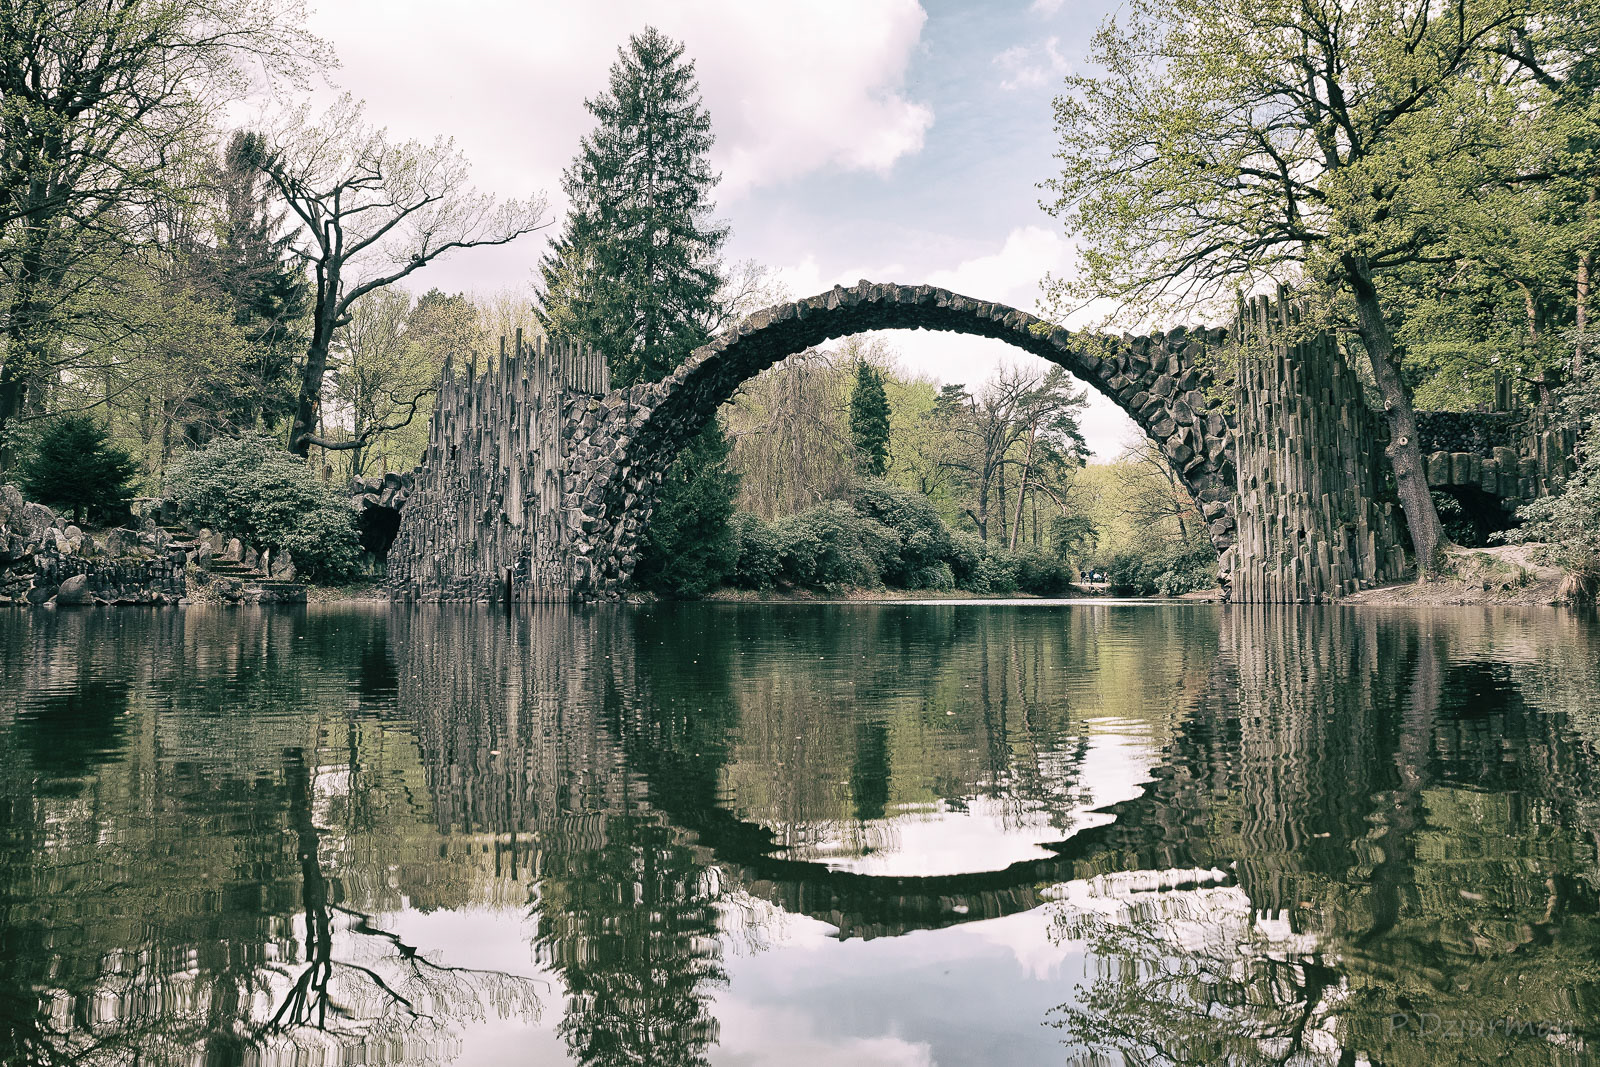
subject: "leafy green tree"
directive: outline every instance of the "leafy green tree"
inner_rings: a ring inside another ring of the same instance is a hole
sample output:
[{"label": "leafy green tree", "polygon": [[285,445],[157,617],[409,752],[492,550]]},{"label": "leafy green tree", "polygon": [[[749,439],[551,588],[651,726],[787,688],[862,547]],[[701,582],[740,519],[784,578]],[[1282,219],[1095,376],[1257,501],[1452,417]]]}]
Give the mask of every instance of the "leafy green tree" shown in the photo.
[{"label": "leafy green tree", "polygon": [[294,76],[306,67],[326,65],[325,48],[302,28],[306,15],[298,0],[229,4],[208,0],[122,0],[99,4],[20,0],[0,13],[0,261],[0,430],[41,397],[44,386],[72,364],[80,346],[67,343],[82,324],[76,305],[106,277],[121,272],[123,257],[133,248],[137,222],[183,195],[184,173],[207,149],[205,136],[216,111],[262,74]]},{"label": "leafy green tree", "polygon": [[864,474],[874,477],[883,477],[889,467],[890,409],[881,372],[863,360],[857,367],[855,387],[851,395],[849,410],[850,433],[855,449],[858,469]]},{"label": "leafy green tree", "polygon": [[[540,322],[549,333],[578,339],[606,356],[616,386],[660,379],[705,342],[728,311],[719,256],[729,230],[712,219],[712,190],[718,178],[707,160],[712,139],[710,118],[701,101],[692,61],[685,59],[683,45],[649,28],[630,38],[610,72],[609,90],[586,103],[598,122],[563,177],[570,205],[563,233],[541,264]],[[716,585],[732,568],[736,552],[728,526],[737,481],[726,465],[728,446],[719,424],[712,424],[675,461],[662,488],[635,576],[642,583],[679,596]]]},{"label": "leafy green tree", "polygon": [[1071,76],[1056,106],[1062,172],[1045,186],[1056,198],[1050,207],[1081,247],[1082,273],[1055,293],[1066,304],[1101,295],[1142,310],[1206,307],[1269,280],[1310,282],[1342,297],[1369,360],[1390,433],[1389,457],[1421,573],[1435,569],[1446,539],[1426,483],[1412,404],[1382,287],[1394,270],[1433,258],[1454,224],[1454,206],[1464,193],[1490,183],[1498,117],[1476,97],[1480,60],[1518,25],[1528,7],[1514,0],[1454,0],[1427,7],[1368,0],[1138,0],[1103,25],[1094,43],[1095,73]]},{"label": "leafy green tree", "polygon": [[132,491],[130,483],[138,467],[128,454],[109,440],[106,429],[89,415],[65,415],[52,420],[43,433],[23,472],[23,487],[28,496],[46,505],[71,510],[75,523],[87,520],[103,523],[118,521],[126,515]]},{"label": "leafy green tree", "polygon": [[351,579],[359,570],[360,552],[355,515],[347,500],[318,481],[302,459],[287,452],[271,438],[255,437],[240,439],[218,438],[199,451],[182,456],[167,472],[164,489],[188,517],[256,546],[289,551],[300,573],[314,580],[336,582]]},{"label": "leafy green tree", "polygon": [[293,256],[296,229],[287,225],[288,210],[274,205],[264,176],[256,164],[267,150],[259,133],[239,130],[230,140],[217,176],[221,201],[216,222],[215,280],[252,350],[246,379],[231,400],[235,426],[245,432],[269,430],[292,412],[294,358],[307,339],[302,334],[311,298],[309,282]]},{"label": "leafy green tree", "polygon": [[720,425],[714,423],[697,435],[669,468],[659,492],[653,515],[644,535],[641,557],[634,577],[645,586],[680,598],[696,598],[712,590],[731,574],[739,554],[730,526],[739,478],[727,465],[729,445]]}]

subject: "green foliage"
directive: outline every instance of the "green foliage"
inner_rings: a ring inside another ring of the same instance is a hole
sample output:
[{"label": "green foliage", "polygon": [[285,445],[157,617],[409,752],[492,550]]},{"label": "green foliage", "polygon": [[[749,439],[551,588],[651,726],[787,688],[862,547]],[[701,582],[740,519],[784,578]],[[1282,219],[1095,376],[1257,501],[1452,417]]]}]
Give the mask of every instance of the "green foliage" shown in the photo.
[{"label": "green foliage", "polygon": [[1595,418],[1600,409],[1600,365],[1590,365],[1584,374],[1564,389],[1562,397],[1562,417],[1581,432],[1575,457],[1577,468],[1558,493],[1527,504],[1518,513],[1525,525],[1505,536],[1514,543],[1543,542],[1547,546],[1540,551],[1545,558],[1591,579],[1600,577],[1600,422]]},{"label": "green foliage", "polygon": [[347,500],[317,481],[305,461],[283,450],[274,440],[259,437],[215,440],[199,451],[182,456],[167,472],[164,489],[185,516],[252,545],[290,552],[302,576],[330,584],[351,579],[358,572],[361,558],[354,512]]},{"label": "green foliage", "polygon": [[738,546],[729,527],[738,478],[726,465],[729,446],[720,424],[713,422],[685,448],[668,470],[642,544],[642,554],[634,578],[642,587],[677,598],[696,598],[719,586],[736,566]]},{"label": "green foliage", "polygon": [[945,527],[926,498],[879,479],[870,479],[857,489],[852,505],[832,500],[771,524],[743,512],[734,521],[738,554],[732,582],[743,589],[765,589],[780,585],[822,590],[883,585],[903,589],[961,589],[982,593],[1025,593],[1041,596],[1061,596],[1070,590],[1072,573],[1064,561],[1037,551],[1010,552]]},{"label": "green foliage", "polygon": [[[702,104],[692,62],[684,58],[684,46],[648,27],[628,41],[611,70],[609,90],[586,103],[597,123],[562,179],[570,203],[564,231],[540,264],[540,323],[549,333],[581,340],[606,356],[616,386],[661,379],[707,339],[727,310],[721,298],[722,277],[719,253],[729,231],[713,222],[711,192],[718,178],[707,158],[713,141],[709,116]],[[726,466],[729,447],[721,427],[713,424],[675,460],[662,487],[643,544],[634,579],[647,588],[678,597],[697,597],[722,582],[733,568],[738,550],[727,526],[739,480]]]},{"label": "green foliage", "polygon": [[658,380],[674,368],[695,348],[704,343],[724,310],[718,298],[722,281],[718,257],[729,230],[712,222],[711,192],[718,178],[707,159],[713,140],[709,115],[701,102],[693,62],[684,58],[684,46],[649,28],[629,40],[611,69],[609,90],[585,104],[598,123],[563,176],[563,186],[570,203],[563,233],[540,263],[541,322],[549,333],[582,339],[607,357],[616,386]]},{"label": "green foliage", "polygon": [[126,518],[136,465],[126,452],[111,442],[103,425],[88,415],[67,415],[52,420],[41,435],[21,475],[25,495],[48,506],[71,511],[75,522],[89,521],[108,525]]},{"label": "green foliage", "polygon": [[1050,522],[1050,540],[1052,553],[1060,561],[1067,564],[1083,562],[1094,553],[1099,541],[1099,531],[1089,516],[1083,514],[1057,515]]},{"label": "green foliage", "polygon": [[857,467],[864,475],[881,478],[889,468],[890,408],[881,371],[863,360],[858,364],[855,385],[850,399],[849,412],[850,432],[855,451]]},{"label": "green foliage", "polygon": [[985,553],[985,543],[975,535],[964,531],[955,530],[950,533],[950,549],[946,562],[951,571],[956,587],[975,592],[985,591],[978,582],[978,575]]},{"label": "green foliage", "polygon": [[293,365],[306,340],[303,327],[310,307],[311,288],[304,271],[292,255],[296,232],[286,226],[290,210],[274,203],[260,166],[270,147],[260,133],[237,131],[229,142],[216,178],[221,204],[217,215],[215,248],[209,251],[215,285],[249,346],[250,357],[236,386],[217,401],[219,407],[231,411],[234,423],[242,431],[268,430],[291,414],[294,400]]},{"label": "green foliage", "polygon": [[730,530],[735,549],[735,562],[729,578],[729,583],[738,588],[753,590],[769,589],[777,583],[782,572],[782,541],[771,525],[752,512],[738,511],[730,522]]},{"label": "green foliage", "polygon": [[873,520],[863,516],[842,502],[830,501],[772,524],[780,545],[781,578],[786,584],[815,589],[830,589],[849,586],[870,587],[881,585],[884,566],[895,557],[899,542],[893,531]]},{"label": "green foliage", "polygon": [[1188,542],[1155,541],[1128,545],[1111,556],[1105,565],[1108,582],[1114,591],[1144,596],[1173,596],[1214,587],[1217,582],[1217,556],[1214,548],[1201,538]]},{"label": "green foliage", "polygon": [[856,512],[888,529],[895,537],[895,550],[884,562],[881,577],[885,584],[900,588],[941,588],[953,572],[948,563],[952,550],[951,534],[925,496],[877,478],[863,480],[853,495],[852,503]]}]

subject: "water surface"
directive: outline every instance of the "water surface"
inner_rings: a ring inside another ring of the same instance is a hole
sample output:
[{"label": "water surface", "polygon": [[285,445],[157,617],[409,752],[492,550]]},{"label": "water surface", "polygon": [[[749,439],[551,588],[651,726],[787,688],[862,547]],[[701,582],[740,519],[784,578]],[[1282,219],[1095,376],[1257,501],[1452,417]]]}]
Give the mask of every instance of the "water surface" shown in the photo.
[{"label": "water surface", "polygon": [[340,608],[153,611],[92,609],[0,614],[0,1063],[279,1064],[647,1064],[1592,1063],[1600,1016],[1600,627],[1572,613],[1525,609],[1367,610],[1037,604],[701,605],[592,609]]}]

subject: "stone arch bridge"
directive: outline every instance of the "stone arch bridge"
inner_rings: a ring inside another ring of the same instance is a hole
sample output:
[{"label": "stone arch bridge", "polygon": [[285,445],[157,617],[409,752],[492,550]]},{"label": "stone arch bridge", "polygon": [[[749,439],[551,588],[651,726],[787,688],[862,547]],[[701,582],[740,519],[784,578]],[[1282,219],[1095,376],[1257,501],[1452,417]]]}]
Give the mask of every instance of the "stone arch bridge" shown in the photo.
[{"label": "stone arch bridge", "polygon": [[1068,331],[1016,309],[937,288],[864,282],[764,310],[717,337],[662,381],[612,390],[602,358],[572,345],[518,340],[488,367],[446,368],[424,460],[415,473],[388,564],[391,592],[401,598],[568,600],[618,595],[629,582],[659,486],[671,461],[743,382],[791,355],[834,338],[870,330],[931,329],[997,338],[1055,363],[1111,398],[1157,444],[1200,506],[1235,599],[1282,601],[1327,599],[1401,574],[1405,562],[1391,508],[1379,502],[1381,441],[1351,372],[1328,337],[1294,340],[1292,305],[1260,299],[1244,307],[1230,327],[1120,337]]}]

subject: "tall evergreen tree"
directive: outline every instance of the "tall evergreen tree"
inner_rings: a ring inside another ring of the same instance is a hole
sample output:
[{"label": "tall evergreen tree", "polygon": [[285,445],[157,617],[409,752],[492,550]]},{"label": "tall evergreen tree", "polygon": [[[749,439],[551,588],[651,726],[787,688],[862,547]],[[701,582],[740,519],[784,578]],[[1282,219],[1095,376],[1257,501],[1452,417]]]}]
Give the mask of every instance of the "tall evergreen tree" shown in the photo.
[{"label": "tall evergreen tree", "polygon": [[[714,220],[711,194],[719,176],[710,168],[711,123],[683,45],[648,28],[629,39],[611,70],[609,90],[585,103],[597,121],[562,180],[570,205],[563,233],[541,262],[540,322],[549,333],[578,339],[606,356],[615,385],[624,386],[663,377],[709,339],[714,326],[725,314],[720,253],[729,231]],[[719,582],[731,569],[735,554],[729,526],[737,482],[726,466],[728,446],[720,425],[713,423],[682,453],[662,486],[637,572],[639,581],[675,595],[697,595]]]},{"label": "tall evergreen tree", "polygon": [[271,190],[258,165],[268,149],[260,133],[239,131],[229,141],[218,177],[221,201],[216,226],[216,283],[252,351],[252,360],[232,402],[234,420],[245,430],[268,429],[292,412],[294,400],[293,372],[296,353],[304,345],[303,328],[310,302],[309,283],[302,269],[292,259],[296,228],[285,226],[289,210],[275,207]]},{"label": "tall evergreen tree", "polygon": [[858,364],[855,387],[852,393],[849,408],[849,421],[851,437],[855,447],[857,466],[864,474],[881,477],[888,470],[888,449],[890,437],[890,409],[881,373],[869,363],[863,361]]},{"label": "tall evergreen tree", "polygon": [[693,62],[684,58],[684,46],[649,27],[629,40],[610,72],[610,90],[585,103],[598,122],[562,179],[570,204],[563,234],[540,264],[542,303],[540,319],[548,331],[583,340],[606,356],[617,386],[662,378],[705,340],[721,312],[721,249],[729,230],[713,221],[711,193],[720,176],[711,170],[707,156],[713,142],[709,114],[701,102]]}]

